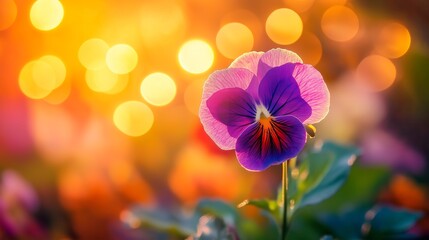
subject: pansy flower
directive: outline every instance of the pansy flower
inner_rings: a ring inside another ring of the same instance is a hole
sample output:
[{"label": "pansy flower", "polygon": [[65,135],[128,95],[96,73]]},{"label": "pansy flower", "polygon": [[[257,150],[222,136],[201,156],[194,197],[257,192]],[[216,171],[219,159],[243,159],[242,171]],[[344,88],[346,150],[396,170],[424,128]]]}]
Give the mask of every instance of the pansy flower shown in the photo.
[{"label": "pansy flower", "polygon": [[204,86],[202,100],[199,113],[202,124],[207,133],[222,150],[235,150],[239,162],[246,170],[261,171],[272,165],[279,164],[297,155],[303,148],[307,137],[305,125],[317,123],[325,117],[329,110],[329,92],[321,75],[313,66],[304,64],[298,55],[290,51],[282,49],[273,49],[267,52],[250,52],[239,57],[226,69],[215,71],[209,77]]}]

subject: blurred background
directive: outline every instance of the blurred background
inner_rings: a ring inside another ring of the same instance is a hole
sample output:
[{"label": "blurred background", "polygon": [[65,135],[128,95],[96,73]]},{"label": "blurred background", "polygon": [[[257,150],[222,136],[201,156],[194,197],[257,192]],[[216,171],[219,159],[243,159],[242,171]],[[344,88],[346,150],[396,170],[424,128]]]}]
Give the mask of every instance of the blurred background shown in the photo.
[{"label": "blurred background", "polygon": [[238,56],[247,51],[264,51],[278,47],[289,49],[299,54],[305,63],[313,64],[323,75],[331,92],[331,110],[327,118],[317,126],[316,141],[331,140],[344,144],[357,145],[363,152],[358,164],[387,166],[394,176],[383,198],[414,209],[428,210],[427,191],[429,184],[427,161],[429,154],[428,128],[429,116],[429,2],[424,0],[293,0],[246,1],[242,0],[110,0],[74,1],[40,0],[0,0],[0,239],[136,239],[121,222],[125,217],[124,211],[133,204],[171,208],[190,208],[202,197],[222,198],[235,204],[248,197],[272,197],[281,178],[281,169],[274,167],[261,173],[250,173],[241,168],[232,152],[220,151],[205,134],[198,119],[198,110],[204,81],[213,70],[225,68]]}]

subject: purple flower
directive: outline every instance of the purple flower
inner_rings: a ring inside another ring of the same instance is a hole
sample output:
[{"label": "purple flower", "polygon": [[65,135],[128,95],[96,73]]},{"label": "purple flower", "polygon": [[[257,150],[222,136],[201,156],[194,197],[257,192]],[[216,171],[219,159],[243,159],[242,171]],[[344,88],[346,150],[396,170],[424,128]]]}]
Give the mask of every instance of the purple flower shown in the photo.
[{"label": "purple flower", "polygon": [[229,68],[217,71],[211,74],[205,84],[200,109],[200,118],[204,128],[208,134],[221,149],[228,150],[235,149],[239,163],[247,170],[256,171],[261,171],[272,165],[279,164],[297,155],[302,149],[306,141],[306,131],[304,125],[316,123],[322,120],[328,114],[330,94],[320,73],[310,65],[303,64],[299,56],[290,51],[282,49],[273,49],[265,53],[261,52],[252,52],[242,55],[233,62]]}]

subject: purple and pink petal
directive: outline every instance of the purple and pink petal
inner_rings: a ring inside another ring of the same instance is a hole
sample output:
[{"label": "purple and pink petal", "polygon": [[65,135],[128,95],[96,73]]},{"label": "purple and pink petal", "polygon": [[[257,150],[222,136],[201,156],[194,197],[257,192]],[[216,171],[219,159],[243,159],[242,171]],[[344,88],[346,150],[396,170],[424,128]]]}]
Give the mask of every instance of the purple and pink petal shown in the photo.
[{"label": "purple and pink petal", "polygon": [[290,158],[295,157],[302,149],[306,140],[306,132],[302,123],[296,118],[292,116],[281,116],[270,119],[265,119],[266,122],[258,122],[248,127],[239,137],[237,141],[236,153],[239,163],[246,169],[252,171],[260,171],[265,169],[272,165],[279,164]]}]

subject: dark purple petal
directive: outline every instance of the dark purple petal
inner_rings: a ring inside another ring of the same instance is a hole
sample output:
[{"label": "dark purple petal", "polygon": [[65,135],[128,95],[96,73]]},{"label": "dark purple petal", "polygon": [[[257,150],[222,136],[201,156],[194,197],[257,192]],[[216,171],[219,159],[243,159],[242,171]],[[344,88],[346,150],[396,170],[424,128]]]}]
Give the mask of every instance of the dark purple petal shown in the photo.
[{"label": "dark purple petal", "polygon": [[241,134],[237,140],[236,149],[236,153],[239,163],[246,169],[252,171],[261,171],[272,165],[279,164],[293,157],[297,156],[304,146],[306,139],[306,134],[304,126],[298,119],[292,116],[281,116],[269,119],[265,119],[266,122],[258,122],[251,125]]},{"label": "dark purple petal", "polygon": [[273,68],[266,73],[259,86],[259,98],[268,111],[272,116],[293,115],[303,123],[311,114],[311,108],[307,102],[301,97],[300,89],[295,79],[292,74],[293,74],[296,64],[290,63],[277,67]]},{"label": "dark purple petal", "polygon": [[255,102],[251,96],[244,90],[240,88],[228,88],[219,91],[213,94],[207,101],[207,106],[210,112],[216,120],[226,125],[228,129],[229,134],[233,137],[237,138],[249,125],[255,122],[256,110]]},{"label": "dark purple petal", "polygon": [[236,144],[236,138],[231,136],[226,125],[216,120],[210,112],[207,106],[207,99],[211,97],[217,91],[228,88],[236,88],[247,89],[254,76],[254,74],[248,70],[243,68],[231,68],[213,72],[209,77],[204,86],[203,91],[202,99],[199,112],[201,122],[206,132],[221,149],[226,150],[234,149]]}]

